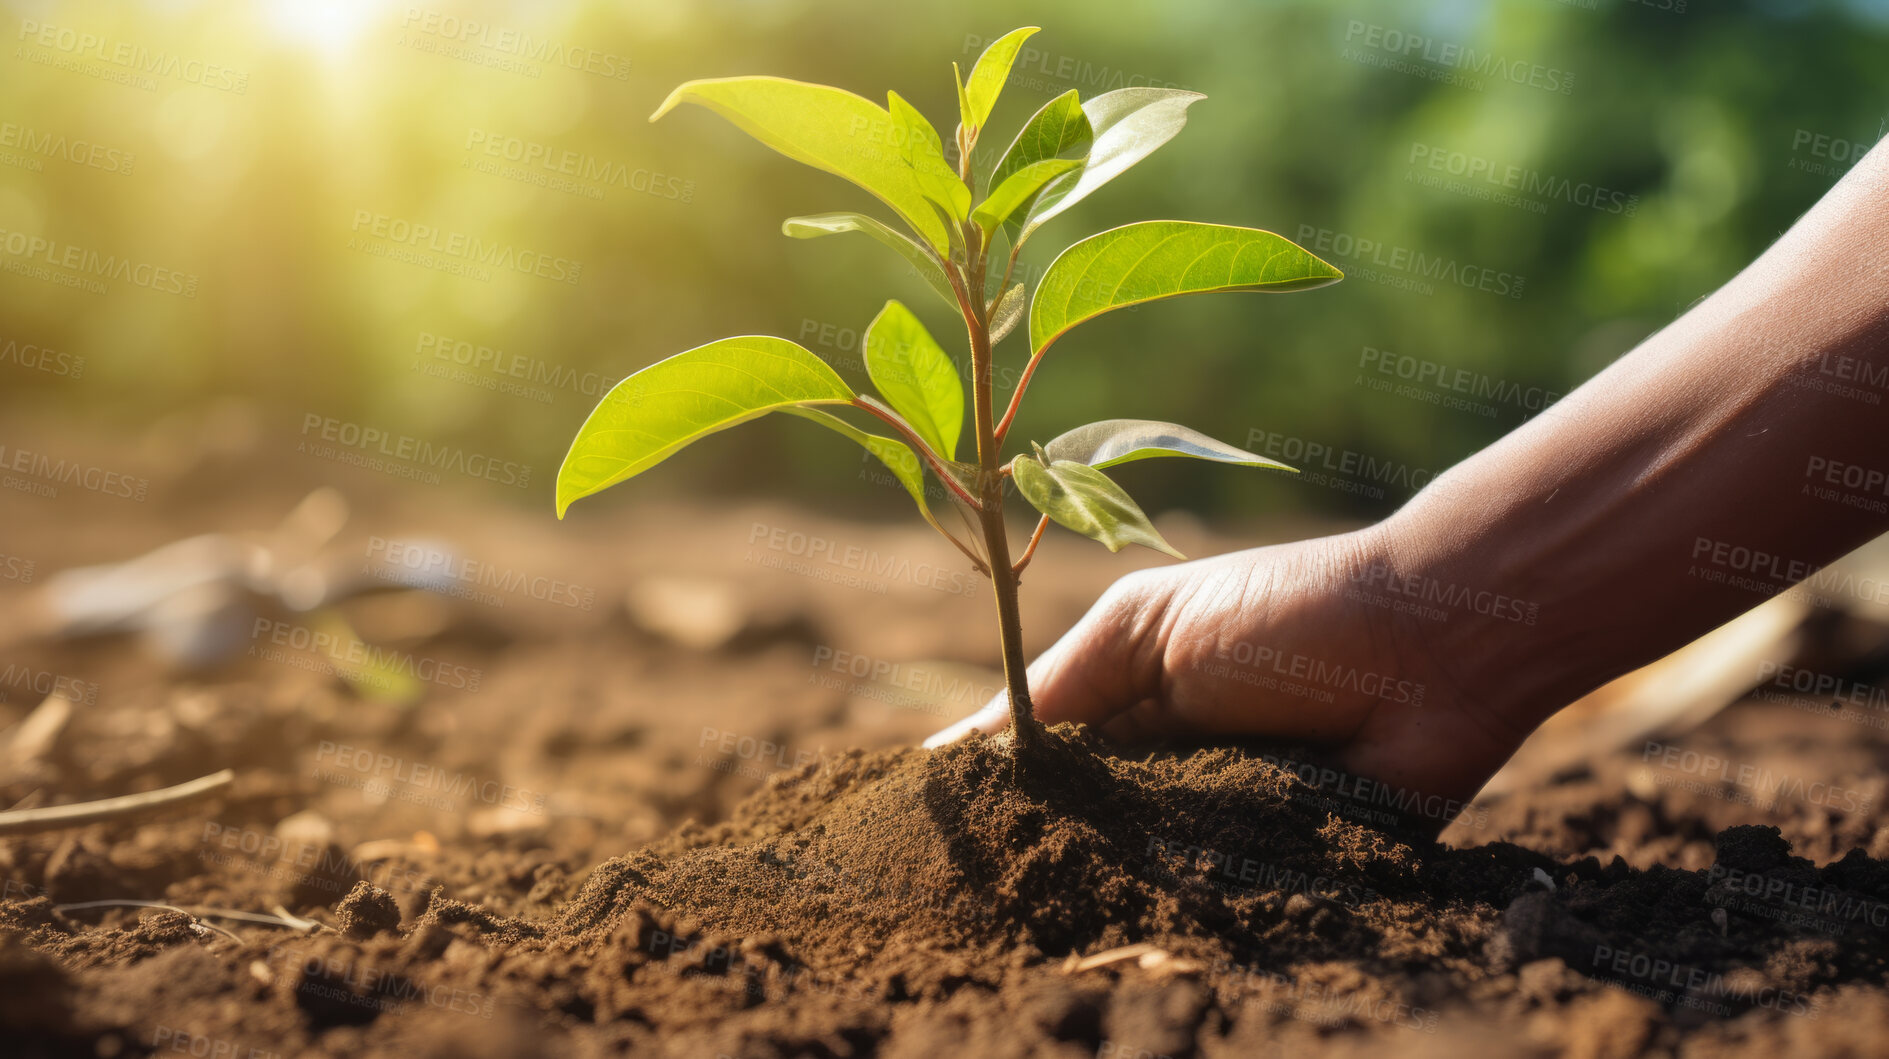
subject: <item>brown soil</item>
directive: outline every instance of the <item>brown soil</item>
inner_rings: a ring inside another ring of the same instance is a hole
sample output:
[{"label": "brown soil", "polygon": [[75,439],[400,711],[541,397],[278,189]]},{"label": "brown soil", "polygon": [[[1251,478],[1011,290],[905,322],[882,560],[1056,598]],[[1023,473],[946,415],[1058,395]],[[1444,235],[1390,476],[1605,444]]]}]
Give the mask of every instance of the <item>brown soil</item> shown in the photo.
[{"label": "brown soil", "polygon": [[[838,649],[991,679],[986,599],[905,580],[866,591],[745,558],[760,526],[784,525],[889,553],[939,558],[922,535],[778,509],[647,506],[593,523],[551,524],[541,514],[402,494],[365,482],[352,489],[359,538],[447,525],[470,554],[593,589],[596,607],[385,596],[348,606],[362,636],[481,672],[477,689],[438,687],[407,708],[368,703],[319,670],[247,656],[208,672],[171,673],[120,639],[11,648],[5,663],[96,683],[98,692],[41,756],[0,769],[0,803],[73,801],[157,787],[231,765],[239,778],[225,795],[148,820],[0,840],[0,1055],[1240,1056],[1322,1054],[1839,1054],[1877,1051],[1889,1022],[1884,956],[1889,924],[1889,735],[1777,704],[1742,704],[1679,742],[1687,749],[1833,785],[1847,795],[1752,804],[1743,788],[1623,752],[1543,789],[1473,808],[1434,845],[1381,827],[1382,806],[1351,803],[1267,762],[1303,753],[1263,747],[1168,748],[1117,757],[1081,731],[1060,729],[1052,765],[1013,775],[1008,749],[989,739],[928,753],[909,746],[979,697],[900,697],[901,677],[829,679]],[[81,497],[43,510],[15,503],[13,548],[45,570],[127,556],[195,531],[269,526],[308,483],[268,480],[232,499],[228,469],[191,464],[135,522]],[[632,586],[653,577],[724,579],[748,614],[735,634],[689,647],[621,602]],[[1047,543],[1026,590],[1026,625],[1038,650],[1123,567]],[[276,907],[325,925],[317,935],[211,915],[209,909],[268,914]],[[39,700],[15,687],[0,702],[0,747]],[[1175,525],[1175,542],[1203,555],[1234,543]],[[443,795],[431,773],[475,780]],[[69,906],[137,899],[176,907]]]},{"label": "brown soil", "polygon": [[[410,890],[404,910],[389,891],[362,880],[333,905],[335,934],[227,939],[178,911],[150,910],[102,929],[51,905],[128,885],[126,857],[66,840],[43,867],[50,893],[7,903],[0,960],[17,1054],[93,1054],[100,1039],[188,1049],[194,1036],[286,1053],[386,1054],[410,1048],[442,1054],[931,1055],[965,1046],[989,1055],[1253,1055],[1311,1047],[1405,1047],[1524,1034],[1578,1053],[1625,1054],[1687,1042],[1739,1051],[1812,1040],[1827,1045],[1880,1030],[1888,868],[1858,851],[1820,869],[1793,855],[1776,827],[1739,826],[1718,833],[1712,870],[1633,869],[1620,859],[1561,862],[1504,842],[1462,849],[1406,843],[1337,815],[1295,776],[1242,749],[1219,748],[1133,760],[1109,755],[1083,732],[1061,728],[1052,767],[1014,776],[1009,748],[985,738],[944,751],[853,751],[777,776],[721,825],[688,825],[641,850],[599,865],[570,899],[557,902],[561,871],[513,872],[505,896],[475,904],[445,897],[442,887]],[[1831,925],[1779,921],[1762,903],[1715,920],[1714,908],[1741,898],[1733,870],[1821,895]],[[1067,958],[1141,943],[1146,955],[1077,970]]]}]

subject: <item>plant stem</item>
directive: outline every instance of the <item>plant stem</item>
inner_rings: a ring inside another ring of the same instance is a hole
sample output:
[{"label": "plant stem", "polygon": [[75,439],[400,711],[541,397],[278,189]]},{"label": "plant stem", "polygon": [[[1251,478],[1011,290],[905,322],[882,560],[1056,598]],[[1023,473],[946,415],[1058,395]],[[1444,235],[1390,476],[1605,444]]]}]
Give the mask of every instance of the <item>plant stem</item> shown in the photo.
[{"label": "plant stem", "polygon": [[987,545],[1006,558],[991,563],[991,573],[999,617],[1003,665],[1011,721],[1019,757],[1038,752],[1044,742],[1044,729],[1035,716],[1029,693],[1026,665],[1023,656],[1017,589],[1019,578],[1008,560],[1008,549],[1000,509],[988,509],[983,513]]},{"label": "plant stem", "polygon": [[1020,249],[1020,242],[1011,245],[1003,277],[998,286],[998,293],[995,300],[1001,301],[1003,295],[1008,289]]},{"label": "plant stem", "polygon": [[[932,466],[935,475],[967,505],[976,508],[979,501],[962,487],[924,440],[916,435],[900,417],[871,398],[862,396],[854,398],[853,405],[878,417],[899,431],[910,445]],[[989,566],[965,542],[943,527],[928,510],[921,509],[928,523],[967,557],[977,572],[989,574]]]},{"label": "plant stem", "polygon": [[[945,528],[933,517],[928,517],[927,522],[971,561],[974,570],[979,573],[988,573],[988,565],[972,549],[967,543]],[[954,506],[954,510],[960,510]]]},{"label": "plant stem", "polygon": [[1013,392],[1004,417],[995,429],[995,437],[1000,445],[1003,441],[1020,406],[1020,402],[1037,366],[1049,346],[1046,345],[1032,354]]},{"label": "plant stem", "polygon": [[981,501],[979,508],[998,616],[1003,666],[1013,732],[1019,760],[1039,750],[1044,742],[1044,730],[1036,718],[1030,697],[1022,645],[1017,572],[1013,569],[1003,517],[1004,478],[1000,470],[1000,442],[995,435],[992,388],[992,354],[987,316],[983,303],[984,255],[980,253],[964,287],[976,297],[965,299],[964,308],[968,326],[972,358],[972,383]]},{"label": "plant stem", "polygon": [[923,439],[917,436],[901,418],[867,396],[854,397],[852,405],[881,419],[900,433],[931,465],[937,477],[966,503],[974,508],[981,502],[965,490],[947,470],[942,460]]},{"label": "plant stem", "polygon": [[1023,553],[1012,566],[1013,571],[1019,576],[1019,584],[1021,574],[1032,559],[1050,521],[1049,516],[1043,515],[1040,519]]}]

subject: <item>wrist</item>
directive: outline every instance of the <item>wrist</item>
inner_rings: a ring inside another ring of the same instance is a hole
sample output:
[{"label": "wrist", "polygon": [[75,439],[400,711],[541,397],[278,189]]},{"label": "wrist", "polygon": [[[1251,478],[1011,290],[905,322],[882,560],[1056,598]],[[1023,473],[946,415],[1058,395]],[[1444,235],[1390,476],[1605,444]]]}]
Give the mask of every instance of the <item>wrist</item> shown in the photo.
[{"label": "wrist", "polygon": [[1554,602],[1544,597],[1548,587],[1515,539],[1484,529],[1489,524],[1431,496],[1417,499],[1368,531],[1367,560],[1356,579],[1369,604],[1392,611],[1394,634],[1401,643],[1421,645],[1455,688],[1491,720],[1524,734],[1588,689],[1582,666],[1568,644],[1555,644],[1548,619],[1553,618]]}]

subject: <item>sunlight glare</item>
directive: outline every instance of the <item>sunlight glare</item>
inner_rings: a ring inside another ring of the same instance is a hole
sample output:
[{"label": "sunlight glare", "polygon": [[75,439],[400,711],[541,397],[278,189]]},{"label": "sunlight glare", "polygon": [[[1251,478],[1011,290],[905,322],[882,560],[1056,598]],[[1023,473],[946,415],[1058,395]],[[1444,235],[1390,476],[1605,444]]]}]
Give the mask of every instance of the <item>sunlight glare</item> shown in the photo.
[{"label": "sunlight glare", "polygon": [[292,42],[307,46],[330,59],[340,59],[349,52],[362,33],[389,4],[384,0],[268,0],[266,6],[267,22],[278,35]]}]

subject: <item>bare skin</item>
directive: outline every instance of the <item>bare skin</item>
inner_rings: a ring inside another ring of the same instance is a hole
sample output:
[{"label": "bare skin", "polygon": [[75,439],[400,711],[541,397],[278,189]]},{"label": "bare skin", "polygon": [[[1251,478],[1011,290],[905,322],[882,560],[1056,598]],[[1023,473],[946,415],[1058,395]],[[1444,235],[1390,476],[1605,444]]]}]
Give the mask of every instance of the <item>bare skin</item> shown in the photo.
[{"label": "bare skin", "polygon": [[[1443,475],[1389,519],[1365,530],[1142,571],[1121,580],[1028,671],[1037,713],[1045,722],[1086,721],[1125,741],[1171,733],[1277,737],[1326,745],[1344,770],[1439,799],[1439,829],[1544,719],[1591,689],[1682,646],[1888,529],[1882,472],[1889,472],[1889,144],[1879,145],[1773,246],[1725,286],[1536,418]],[[927,740],[928,747],[1005,725],[1002,700]],[[1255,686],[1264,677],[1332,692],[1331,702]],[[1818,488],[1857,498],[1849,505],[1812,494]]]}]

